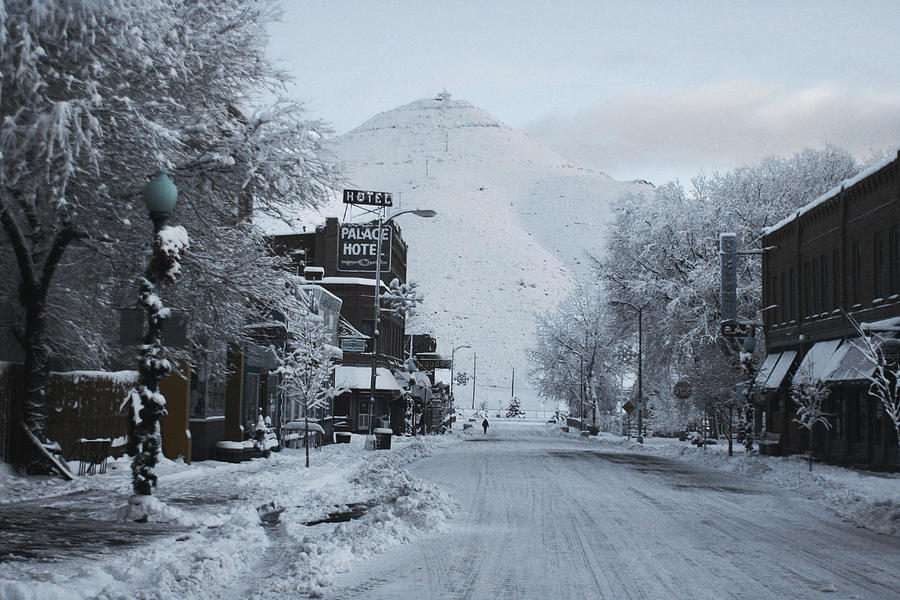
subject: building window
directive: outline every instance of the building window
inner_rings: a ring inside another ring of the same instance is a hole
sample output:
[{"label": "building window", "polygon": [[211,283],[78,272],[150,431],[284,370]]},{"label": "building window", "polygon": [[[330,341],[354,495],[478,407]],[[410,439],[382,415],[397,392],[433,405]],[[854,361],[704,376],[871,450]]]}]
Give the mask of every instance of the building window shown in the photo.
[{"label": "building window", "polygon": [[[777,290],[778,276],[774,274],[771,279],[771,283],[767,291],[764,306],[769,307],[767,306],[777,305]],[[764,321],[770,325],[777,321],[777,308],[771,309],[764,312]]]},{"label": "building window", "polygon": [[852,301],[854,305],[860,304],[861,292],[861,280],[862,276],[861,271],[861,246],[860,241],[857,240],[853,242],[852,251]]},{"label": "building window", "polygon": [[890,230],[890,238],[889,242],[890,246],[889,255],[889,294],[895,294],[900,293],[900,231],[895,227]]},{"label": "building window", "polygon": [[357,430],[362,430],[360,429],[368,430],[369,426],[369,400],[367,399],[360,398],[358,403],[357,426]]},{"label": "building window", "polygon": [[812,308],[811,277],[810,262],[806,261],[803,266],[803,298],[802,315],[809,318],[813,313]]},{"label": "building window", "polygon": [[828,293],[829,289],[828,284],[828,279],[827,256],[822,254],[820,261],[820,279],[819,283],[820,297],[820,308],[821,312],[827,312],[830,308],[828,304]]},{"label": "building window", "polygon": [[780,320],[782,322],[786,322],[788,318],[787,293],[787,277],[785,272],[781,272],[780,281],[780,304],[779,308]]},{"label": "building window", "polygon": [[855,441],[862,442],[866,440],[866,424],[867,416],[866,412],[867,404],[867,395],[862,393],[856,393],[856,414]]},{"label": "building window", "polygon": [[840,255],[838,250],[834,250],[832,257],[832,275],[833,297],[833,306],[838,309],[841,305],[841,291],[840,268],[840,261],[839,259]]},{"label": "building window", "polygon": [[832,425],[832,439],[838,441],[843,441],[844,437],[844,421],[842,393],[836,390],[831,395],[829,399],[830,409],[830,418]]},{"label": "building window", "polygon": [[874,415],[873,438],[873,444],[877,446],[882,446],[882,441],[883,417],[884,413],[883,405],[879,402],[876,402],[875,407]]},{"label": "building window", "polygon": [[876,232],[873,237],[873,274],[874,294],[873,298],[884,298],[883,249],[883,232]]},{"label": "building window", "polygon": [[810,290],[811,302],[811,314],[815,315],[820,312],[819,301],[819,258],[814,258],[811,263],[811,286]]},{"label": "building window", "polygon": [[790,267],[789,272],[789,320],[794,322],[796,313],[796,290],[794,269]]}]

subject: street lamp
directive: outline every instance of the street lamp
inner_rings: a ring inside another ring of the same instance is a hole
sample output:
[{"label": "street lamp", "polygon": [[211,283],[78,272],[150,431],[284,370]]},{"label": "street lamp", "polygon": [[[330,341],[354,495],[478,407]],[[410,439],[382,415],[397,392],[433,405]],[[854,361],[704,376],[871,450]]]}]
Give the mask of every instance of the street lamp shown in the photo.
[{"label": "street lamp", "polygon": [[379,213],[377,243],[375,264],[376,262],[374,302],[373,347],[371,370],[368,435],[371,436],[373,432],[375,394],[377,374],[377,358],[380,312],[381,259],[382,249],[383,227],[395,218],[401,215],[410,213],[423,218],[430,218],[437,215],[436,211],[429,209],[412,209],[399,212],[384,220]]},{"label": "street lamp", "polygon": [[451,366],[450,387],[449,391],[451,402],[453,402],[453,395],[454,373],[454,356],[456,351],[460,349],[467,348],[471,348],[471,345],[461,345],[454,348],[451,353]]},{"label": "street lamp", "polygon": [[178,256],[171,256],[162,250],[161,232],[177,201],[178,190],[163,168],[152,177],[145,187],[143,198],[154,228],[153,255],[145,276],[140,279],[140,303],[146,308],[148,325],[139,356],[140,384],[130,392],[129,400],[133,415],[129,422],[128,452],[132,457],[133,490],[135,495],[132,499],[134,519],[146,518],[141,498],[150,496],[157,480],[154,470],[161,447],[159,421],[166,415],[165,400],[159,392],[159,381],[172,371],[161,340],[163,322],[169,310],[164,308],[155,291],[156,284],[165,278],[167,270],[172,267]]},{"label": "street lamp", "polygon": [[644,308],[649,305],[649,301],[639,307],[627,301],[619,300],[610,300],[610,304],[626,306],[636,311],[638,315],[638,388],[638,434],[637,441],[642,444],[644,440],[643,435],[642,422],[644,407],[644,401],[642,393],[642,313]]}]

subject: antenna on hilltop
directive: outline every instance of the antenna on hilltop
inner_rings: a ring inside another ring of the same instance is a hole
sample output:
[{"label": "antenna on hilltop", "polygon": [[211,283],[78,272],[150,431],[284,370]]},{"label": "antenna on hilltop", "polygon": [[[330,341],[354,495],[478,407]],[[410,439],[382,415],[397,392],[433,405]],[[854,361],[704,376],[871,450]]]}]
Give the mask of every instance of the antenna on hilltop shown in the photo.
[{"label": "antenna on hilltop", "polygon": [[451,96],[451,94],[444,88],[442,92],[437,95],[434,99],[435,103],[440,103],[441,107],[444,108],[449,107]]}]

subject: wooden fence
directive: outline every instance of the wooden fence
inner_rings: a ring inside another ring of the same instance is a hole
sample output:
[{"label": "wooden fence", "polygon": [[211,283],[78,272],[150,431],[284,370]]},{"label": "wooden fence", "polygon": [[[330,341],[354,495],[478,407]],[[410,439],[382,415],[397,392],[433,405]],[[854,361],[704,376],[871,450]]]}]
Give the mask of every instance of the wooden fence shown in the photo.
[{"label": "wooden fence", "polygon": [[22,417],[21,410],[21,401],[23,390],[23,364],[5,363],[0,363],[0,461],[9,462],[15,462],[19,457],[17,452],[23,442],[21,429],[18,424]]},{"label": "wooden fence", "polygon": [[[59,443],[64,457],[71,460],[74,456],[78,439],[108,438],[114,441],[127,435],[128,410],[122,406],[127,393],[135,385],[138,375],[136,371],[107,372],[103,371],[75,371],[71,372],[52,372],[50,378],[47,430],[48,437]],[[0,451],[2,460],[12,462],[17,460],[22,442],[16,432],[20,429],[18,423],[21,419],[22,387],[22,365],[6,363],[0,370]]]}]

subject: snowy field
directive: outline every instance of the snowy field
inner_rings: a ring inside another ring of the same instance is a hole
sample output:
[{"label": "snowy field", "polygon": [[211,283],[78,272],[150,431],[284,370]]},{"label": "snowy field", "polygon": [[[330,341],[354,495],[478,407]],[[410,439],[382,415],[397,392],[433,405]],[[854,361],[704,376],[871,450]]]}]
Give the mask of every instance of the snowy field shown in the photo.
[{"label": "snowy field", "polygon": [[305,470],[303,451],[286,451],[243,464],[165,462],[157,495],[167,505],[166,523],[125,524],[115,518],[129,496],[129,462],[115,461],[107,475],[78,478],[73,485],[49,478],[22,478],[7,470],[0,478],[0,600],[51,598],[586,598],[900,598],[900,478],[816,464],[810,475],[802,457],[775,458],[741,455],[729,458],[724,444],[702,450],[680,441],[650,438],[645,445],[611,436],[584,438],[544,422],[493,419],[486,437],[479,427],[441,437],[395,439],[392,451],[364,452],[361,438],[312,453],[312,468]]}]

